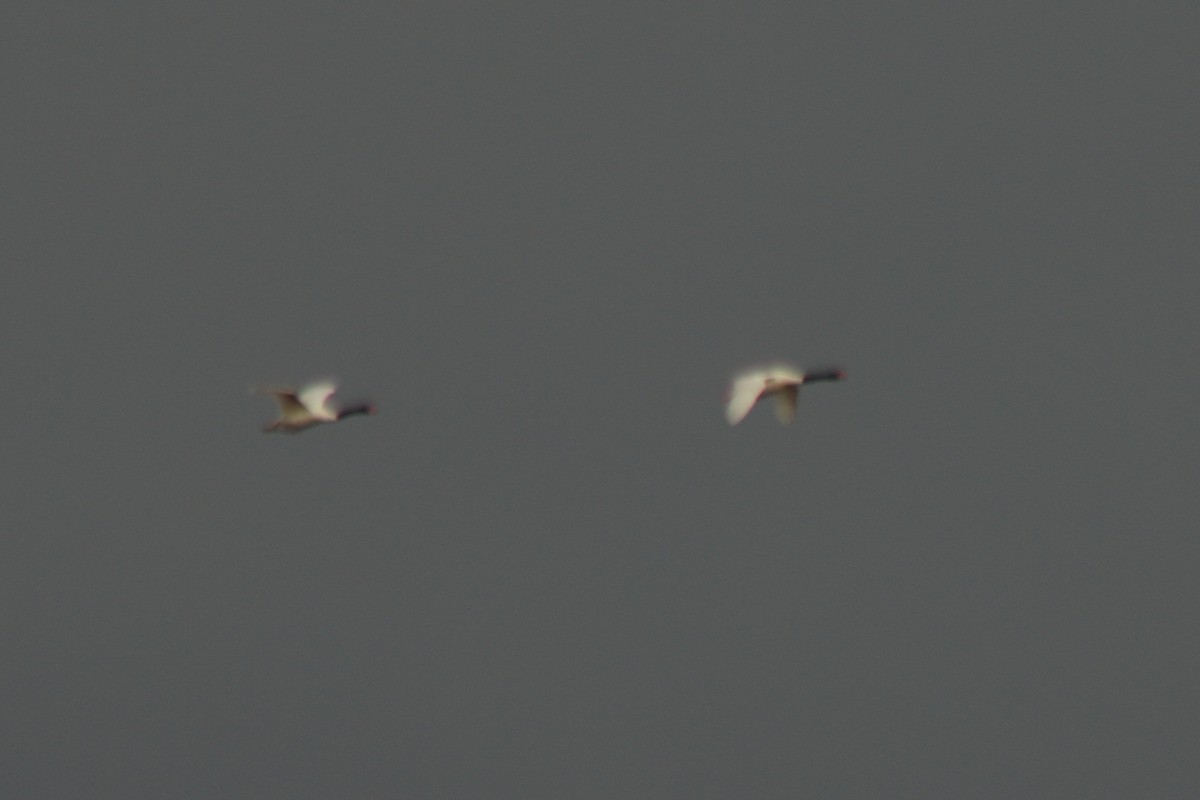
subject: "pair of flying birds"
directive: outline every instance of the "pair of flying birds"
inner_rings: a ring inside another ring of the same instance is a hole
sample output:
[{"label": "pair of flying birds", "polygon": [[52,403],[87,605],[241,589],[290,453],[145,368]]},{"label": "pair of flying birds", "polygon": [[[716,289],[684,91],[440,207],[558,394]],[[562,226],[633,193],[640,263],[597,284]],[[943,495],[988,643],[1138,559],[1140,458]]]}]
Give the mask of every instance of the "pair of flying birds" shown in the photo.
[{"label": "pair of flying birds", "polygon": [[[735,425],[744,419],[760,399],[772,396],[776,398],[776,416],[782,424],[789,424],[794,420],[800,387],[811,382],[842,380],[846,376],[842,370],[832,368],[804,371],[785,364],[772,364],[743,371],[734,377],[726,398],[726,416],[730,425]],[[321,381],[298,389],[263,389],[260,393],[273,396],[281,408],[279,418],[263,427],[264,432],[298,432],[320,424],[335,422],[354,415],[375,413],[375,408],[370,402],[338,407],[330,403],[337,387],[332,381]]]}]

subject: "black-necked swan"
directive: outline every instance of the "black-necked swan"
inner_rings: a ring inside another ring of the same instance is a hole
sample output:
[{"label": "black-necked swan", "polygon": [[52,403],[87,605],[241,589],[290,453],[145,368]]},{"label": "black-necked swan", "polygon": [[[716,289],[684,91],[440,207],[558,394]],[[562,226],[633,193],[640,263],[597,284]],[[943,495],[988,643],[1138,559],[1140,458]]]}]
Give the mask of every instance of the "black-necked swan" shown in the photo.
[{"label": "black-necked swan", "polygon": [[794,419],[798,397],[799,387],[810,382],[842,380],[846,377],[841,369],[832,368],[809,371],[804,371],[787,364],[772,364],[748,369],[735,376],[729,390],[726,407],[726,416],[730,425],[736,425],[745,418],[760,398],[774,395],[776,399],[776,416],[782,424],[790,424]]},{"label": "black-necked swan", "polygon": [[319,424],[335,422],[353,415],[375,413],[375,407],[369,403],[361,403],[340,408],[331,405],[330,401],[337,388],[336,382],[328,381],[310,383],[298,390],[286,389],[257,389],[258,393],[273,396],[279,404],[281,413],[279,418],[263,427],[263,432],[279,432],[296,433]]}]

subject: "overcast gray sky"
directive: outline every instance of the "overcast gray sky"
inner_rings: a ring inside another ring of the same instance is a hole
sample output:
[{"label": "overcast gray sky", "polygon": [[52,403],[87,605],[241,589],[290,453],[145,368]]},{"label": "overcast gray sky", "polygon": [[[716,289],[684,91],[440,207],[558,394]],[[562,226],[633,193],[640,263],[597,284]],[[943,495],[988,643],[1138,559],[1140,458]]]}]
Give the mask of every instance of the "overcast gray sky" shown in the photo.
[{"label": "overcast gray sky", "polygon": [[[1013,798],[1197,797],[1197,369],[1198,8],[1194,3],[644,2],[31,4],[5,22],[4,219],[0,362],[8,387],[2,449],[3,781],[6,797],[103,798]],[[768,357],[845,367],[850,380],[805,389],[797,424],[785,430],[762,408],[736,429],[725,425],[720,398],[732,370]],[[289,438],[258,433],[274,409],[247,387],[332,374],[381,412]]]}]

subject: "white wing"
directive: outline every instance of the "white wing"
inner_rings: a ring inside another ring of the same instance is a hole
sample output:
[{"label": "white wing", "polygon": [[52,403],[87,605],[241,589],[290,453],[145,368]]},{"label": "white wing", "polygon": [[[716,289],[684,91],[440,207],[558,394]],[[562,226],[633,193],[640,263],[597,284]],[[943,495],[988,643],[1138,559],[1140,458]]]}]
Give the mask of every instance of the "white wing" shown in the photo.
[{"label": "white wing", "polygon": [[764,387],[764,379],[761,371],[749,372],[735,378],[730,388],[726,409],[726,416],[730,425],[735,425],[744,419],[755,404],[760,396]]},{"label": "white wing", "polygon": [[799,390],[798,385],[788,385],[779,389],[776,393],[776,415],[779,422],[785,425],[792,423],[795,417]]},{"label": "white wing", "polygon": [[329,398],[335,393],[337,385],[329,381],[324,381],[307,385],[296,394],[300,402],[314,417],[325,420],[333,420],[337,418],[337,412],[328,405]]}]

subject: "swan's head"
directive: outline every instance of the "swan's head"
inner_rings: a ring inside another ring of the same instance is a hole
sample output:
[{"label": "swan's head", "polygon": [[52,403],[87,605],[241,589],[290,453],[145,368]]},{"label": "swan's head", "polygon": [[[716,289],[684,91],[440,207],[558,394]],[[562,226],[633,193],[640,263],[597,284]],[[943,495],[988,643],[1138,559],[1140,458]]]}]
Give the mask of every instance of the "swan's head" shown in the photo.
[{"label": "swan's head", "polygon": [[337,419],[343,419],[349,416],[358,415],[372,415],[376,413],[376,407],[370,403],[361,403],[345,407],[340,410],[337,415]]},{"label": "swan's head", "polygon": [[809,371],[804,374],[804,382],[817,381],[838,381],[845,380],[847,374],[839,368],[822,368],[815,370]]}]

